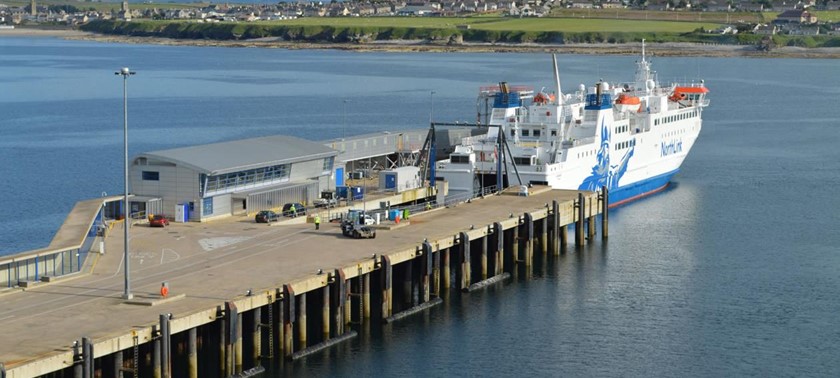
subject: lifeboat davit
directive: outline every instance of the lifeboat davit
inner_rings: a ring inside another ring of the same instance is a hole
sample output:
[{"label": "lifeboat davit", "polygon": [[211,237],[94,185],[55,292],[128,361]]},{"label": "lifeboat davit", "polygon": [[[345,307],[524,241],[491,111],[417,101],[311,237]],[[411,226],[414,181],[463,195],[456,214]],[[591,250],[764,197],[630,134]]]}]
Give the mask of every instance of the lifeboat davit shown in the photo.
[{"label": "lifeboat davit", "polygon": [[618,110],[623,112],[626,111],[639,111],[641,108],[641,100],[637,97],[624,94],[620,94],[616,100],[615,104]]}]

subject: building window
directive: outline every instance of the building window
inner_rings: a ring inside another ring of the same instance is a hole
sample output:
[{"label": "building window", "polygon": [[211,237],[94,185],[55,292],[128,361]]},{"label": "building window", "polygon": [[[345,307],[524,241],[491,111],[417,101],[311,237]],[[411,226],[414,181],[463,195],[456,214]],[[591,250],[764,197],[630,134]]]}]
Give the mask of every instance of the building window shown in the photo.
[{"label": "building window", "polygon": [[530,130],[526,129],[523,129],[522,132],[522,136],[526,137],[530,135]]},{"label": "building window", "polygon": [[541,135],[541,130],[535,130],[537,129],[533,130],[533,136],[536,137],[540,137]]},{"label": "building window", "polygon": [[324,159],[323,166],[323,172],[328,173],[332,172],[334,161],[334,157],[329,157]]},{"label": "building window", "polygon": [[236,172],[225,174],[208,176],[205,192],[212,194],[230,192],[241,189],[257,186],[268,183],[273,183],[285,181],[289,179],[289,165],[277,165]]},{"label": "building window", "polygon": [[159,172],[155,171],[142,171],[142,180],[147,181],[159,181]]},{"label": "building window", "polygon": [[203,215],[212,215],[213,213],[213,197],[203,198]]}]

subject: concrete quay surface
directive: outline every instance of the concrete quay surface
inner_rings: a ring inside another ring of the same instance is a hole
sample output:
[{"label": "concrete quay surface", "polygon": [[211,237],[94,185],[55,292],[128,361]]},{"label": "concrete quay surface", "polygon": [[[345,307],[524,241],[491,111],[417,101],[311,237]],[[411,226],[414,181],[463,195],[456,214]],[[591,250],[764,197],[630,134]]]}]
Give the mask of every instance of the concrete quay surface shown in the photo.
[{"label": "concrete quay surface", "polygon": [[[177,318],[216,308],[226,301],[244,297],[248,290],[258,293],[273,290],[285,284],[317,275],[319,268],[326,272],[370,261],[373,254],[382,255],[414,248],[426,239],[434,240],[470,230],[472,224],[478,229],[526,212],[543,210],[555,200],[562,203],[573,201],[580,192],[541,189],[526,197],[496,195],[410,217],[410,226],[378,231],[375,239],[353,239],[342,236],[338,223],[322,223],[319,231],[311,224],[302,224],[300,219],[272,227],[255,223],[252,218],[236,217],[212,222],[173,224],[167,228],[131,227],[131,290],[137,300],[156,300],[162,282],[168,282],[171,296],[185,294],[183,298],[152,306],[127,305],[123,299],[123,242],[121,229],[114,229],[106,241],[106,253],[97,257],[91,273],[39,285],[0,297],[0,360],[11,374],[17,366],[28,372],[44,371],[33,365],[42,364],[72,365],[72,342],[88,336],[95,342],[121,337],[136,329],[145,328],[157,322],[159,314],[171,313]],[[596,194],[585,192],[590,199]]]}]

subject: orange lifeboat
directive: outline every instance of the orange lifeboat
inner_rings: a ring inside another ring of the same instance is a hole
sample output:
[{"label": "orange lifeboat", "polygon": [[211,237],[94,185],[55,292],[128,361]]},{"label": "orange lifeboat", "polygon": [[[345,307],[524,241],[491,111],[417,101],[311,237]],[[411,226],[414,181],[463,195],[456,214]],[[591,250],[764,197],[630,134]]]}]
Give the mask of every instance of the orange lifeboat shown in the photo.
[{"label": "orange lifeboat", "polygon": [[685,100],[689,94],[698,95],[702,95],[707,93],[710,91],[705,87],[683,86],[675,87],[673,94],[668,98],[672,101],[677,102]]},{"label": "orange lifeboat", "polygon": [[620,94],[617,99],[615,103],[617,108],[621,111],[638,111],[641,107],[641,100],[637,97],[624,94]]},{"label": "orange lifeboat", "polygon": [[555,96],[552,94],[539,93],[534,97],[533,102],[536,104],[546,104],[551,103],[555,101]]}]

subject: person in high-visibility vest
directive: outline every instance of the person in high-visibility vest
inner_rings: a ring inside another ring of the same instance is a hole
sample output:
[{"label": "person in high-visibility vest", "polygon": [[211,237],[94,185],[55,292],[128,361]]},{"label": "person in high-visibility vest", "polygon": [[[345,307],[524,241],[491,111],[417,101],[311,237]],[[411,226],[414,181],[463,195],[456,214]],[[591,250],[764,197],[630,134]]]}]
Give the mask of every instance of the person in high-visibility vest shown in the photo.
[{"label": "person in high-visibility vest", "polygon": [[318,230],[319,230],[320,224],[320,216],[316,214],[314,218],[315,229]]},{"label": "person in high-visibility vest", "polygon": [[291,214],[291,217],[295,218],[296,216],[296,208],[294,204],[292,204],[289,210]]}]

